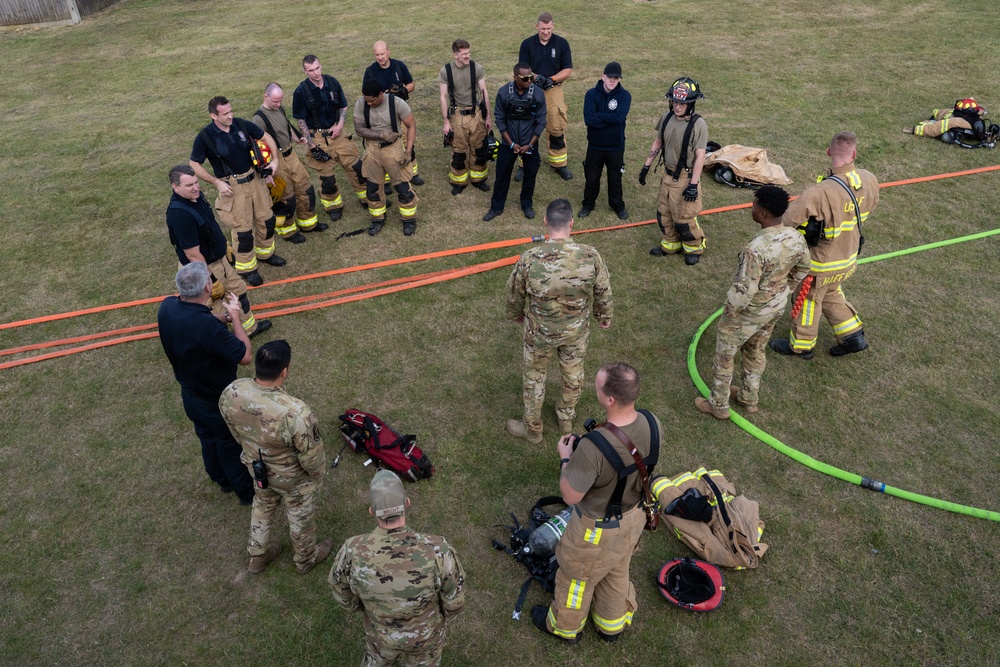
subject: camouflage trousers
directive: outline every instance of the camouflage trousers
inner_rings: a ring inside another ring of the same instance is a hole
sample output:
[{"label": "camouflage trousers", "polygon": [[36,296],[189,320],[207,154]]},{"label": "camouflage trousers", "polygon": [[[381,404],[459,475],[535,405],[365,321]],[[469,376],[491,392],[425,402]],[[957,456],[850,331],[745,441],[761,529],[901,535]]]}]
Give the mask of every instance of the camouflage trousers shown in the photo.
[{"label": "camouflage trousers", "polygon": [[441,664],[441,658],[446,638],[446,627],[443,623],[423,639],[398,642],[388,642],[371,627],[369,619],[365,615],[364,622],[366,631],[365,656],[360,667],[386,667],[401,664],[407,667],[433,667]]},{"label": "camouflage trousers", "polygon": [[752,317],[721,318],[717,330],[716,351],[713,360],[713,374],[709,402],[715,411],[723,412],[729,409],[730,389],[734,373],[736,352],[742,352],[742,381],[737,397],[743,405],[754,406],[758,403],[760,382],[766,363],[765,349],[775,326],[783,311],[779,310],[775,313]]},{"label": "camouflage trousers", "polygon": [[538,338],[525,340],[523,350],[524,367],[523,384],[524,416],[523,421],[531,432],[540,433],[542,429],[541,411],[544,399],[548,366],[554,350],[557,354],[562,378],[562,388],[560,397],[556,403],[556,413],[559,420],[574,421],[576,416],[576,405],[581,395],[584,378],[584,360],[589,337],[589,331],[574,338],[553,344]]},{"label": "camouflage trousers", "polygon": [[264,555],[268,546],[271,521],[279,506],[283,503],[289,527],[294,556],[293,560],[300,570],[314,562],[316,553],[315,495],[319,487],[319,482],[308,477],[283,481],[270,478],[266,489],[254,488],[255,493],[252,506],[250,535],[248,545],[248,554],[252,557]]}]

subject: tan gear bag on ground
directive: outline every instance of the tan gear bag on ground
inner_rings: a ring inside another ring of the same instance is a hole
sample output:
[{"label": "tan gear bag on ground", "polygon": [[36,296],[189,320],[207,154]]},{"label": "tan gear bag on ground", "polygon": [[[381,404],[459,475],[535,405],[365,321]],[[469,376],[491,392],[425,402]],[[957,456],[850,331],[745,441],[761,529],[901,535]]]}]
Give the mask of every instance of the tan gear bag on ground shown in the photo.
[{"label": "tan gear bag on ground", "polygon": [[[756,186],[765,184],[780,185],[787,185],[792,183],[780,166],[769,162],[766,149],[733,144],[724,146],[708,154],[703,165],[706,170],[713,170],[720,175],[726,167],[732,170],[734,181],[725,180],[726,184],[736,186]],[[716,180],[722,182],[718,176]]]},{"label": "tan gear bag on ground", "polygon": [[664,476],[657,477],[652,481],[653,495],[657,498],[663,520],[672,528],[676,536],[690,548],[699,558],[720,566],[737,569],[756,568],[769,545],[759,542],[766,524],[760,519],[758,502],[736,495],[735,487],[717,470],[709,471],[702,467],[694,472],[685,472],[672,479]]}]

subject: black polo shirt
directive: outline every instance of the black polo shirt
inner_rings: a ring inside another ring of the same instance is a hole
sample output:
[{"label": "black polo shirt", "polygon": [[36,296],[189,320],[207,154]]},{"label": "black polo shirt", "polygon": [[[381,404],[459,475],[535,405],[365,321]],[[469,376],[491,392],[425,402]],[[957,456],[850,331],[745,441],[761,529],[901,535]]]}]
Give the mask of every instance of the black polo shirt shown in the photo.
[{"label": "black polo shirt", "polygon": [[407,67],[402,61],[390,59],[388,68],[382,69],[377,62],[372,63],[365,71],[363,81],[373,79],[379,84],[380,88],[383,92],[389,92],[393,86],[397,85],[401,88],[405,88],[406,85],[413,83],[413,79]]},{"label": "black polo shirt", "polygon": [[197,246],[208,264],[218,261],[226,255],[226,238],[214,217],[212,208],[204,194],[200,194],[197,202],[193,202],[174,193],[171,198],[166,213],[166,221],[170,241],[174,246],[181,265],[190,263],[183,250]]},{"label": "black polo shirt", "polygon": [[525,39],[520,46],[519,61],[529,64],[533,73],[551,77],[563,69],[569,69],[573,67],[569,43],[566,39],[553,33],[547,44],[542,45],[537,34]]},{"label": "black polo shirt", "polygon": [[347,106],[347,101],[341,86],[334,77],[323,74],[324,84],[323,88],[319,88],[308,79],[300,83],[293,94],[292,114],[295,119],[305,120],[310,129],[326,130],[338,123],[342,112]]},{"label": "black polo shirt", "polygon": [[[195,138],[190,159],[200,164],[209,159],[216,178],[224,178],[229,175],[246,173],[252,169],[250,154],[250,140],[263,139],[264,131],[253,123],[240,118],[234,118],[229,133],[219,129],[213,121],[201,132]],[[205,143],[206,136],[208,141],[212,142],[212,147]],[[210,150],[214,146],[214,151]]]},{"label": "black polo shirt", "polygon": [[245,353],[245,346],[228,328],[213,315],[211,309],[202,304],[182,301],[175,295],[162,300],[158,314],[159,338],[174,371],[175,377],[183,389],[200,400],[217,402],[222,392],[237,376],[237,368]]}]

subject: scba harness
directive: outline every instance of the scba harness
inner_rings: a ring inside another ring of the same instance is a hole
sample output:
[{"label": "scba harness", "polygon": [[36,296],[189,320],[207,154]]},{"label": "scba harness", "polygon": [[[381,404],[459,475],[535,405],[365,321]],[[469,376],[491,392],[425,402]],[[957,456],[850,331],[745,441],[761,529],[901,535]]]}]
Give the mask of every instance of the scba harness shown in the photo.
[{"label": "scba harness", "polygon": [[564,504],[560,496],[548,496],[539,499],[532,508],[527,525],[522,525],[513,512],[509,513],[514,525],[496,524],[493,528],[502,527],[510,531],[509,546],[494,539],[492,543],[493,547],[510,555],[528,569],[529,575],[521,587],[512,616],[513,620],[520,620],[522,609],[532,581],[536,581],[548,593],[554,593],[555,574],[559,567],[554,550],[568,521],[569,507],[552,517],[543,508],[551,505]]}]

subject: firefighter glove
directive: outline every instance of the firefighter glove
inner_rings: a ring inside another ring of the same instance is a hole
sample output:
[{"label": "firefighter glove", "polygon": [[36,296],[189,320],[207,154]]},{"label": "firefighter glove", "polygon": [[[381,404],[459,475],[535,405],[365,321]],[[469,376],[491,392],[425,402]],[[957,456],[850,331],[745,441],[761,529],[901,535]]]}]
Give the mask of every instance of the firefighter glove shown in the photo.
[{"label": "firefighter glove", "polygon": [[213,301],[221,299],[225,296],[225,289],[221,281],[215,280],[213,276],[213,280],[211,293],[211,297]]},{"label": "firefighter glove", "polygon": [[233,249],[231,244],[227,243],[226,246],[226,257],[228,261],[232,264],[235,260]]},{"label": "firefighter glove", "polygon": [[683,197],[685,201],[692,202],[697,200],[698,196],[698,184],[691,183],[684,189],[683,193]]},{"label": "firefighter glove", "polygon": [[542,75],[536,74],[534,79],[537,84],[544,90],[548,90],[552,88],[555,84],[553,80],[549,77]]},{"label": "firefighter glove", "polygon": [[389,130],[385,130],[380,133],[380,137],[383,142],[392,143],[396,141],[401,137],[400,133]]},{"label": "firefighter glove", "polygon": [[645,186],[646,184],[646,178],[648,174],[650,168],[648,165],[644,165],[640,171],[638,179],[640,185]]},{"label": "firefighter glove", "polygon": [[326,162],[332,159],[329,153],[328,153],[319,146],[313,146],[311,149],[311,153],[314,159],[320,162]]}]

